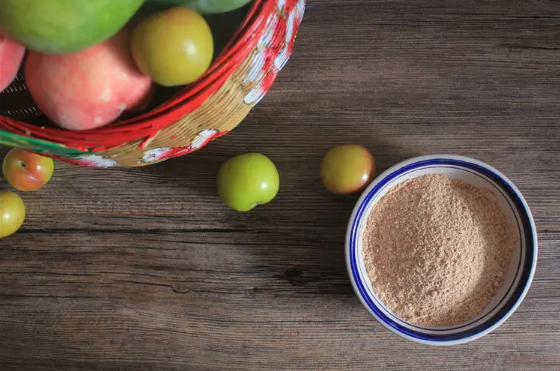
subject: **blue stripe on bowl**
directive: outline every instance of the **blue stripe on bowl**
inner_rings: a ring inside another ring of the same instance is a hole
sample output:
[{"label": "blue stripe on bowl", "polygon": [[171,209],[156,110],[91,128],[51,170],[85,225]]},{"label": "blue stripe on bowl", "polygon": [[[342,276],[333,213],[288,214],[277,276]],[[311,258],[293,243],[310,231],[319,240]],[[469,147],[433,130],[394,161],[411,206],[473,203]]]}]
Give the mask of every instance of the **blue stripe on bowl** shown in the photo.
[{"label": "blue stripe on bowl", "polygon": [[[459,329],[468,327],[481,320],[492,313],[501,306],[504,301],[510,294],[516,283],[520,271],[522,258],[526,247],[524,244],[521,244],[519,262],[514,277],[510,286],[499,303],[494,306],[484,317],[478,317],[472,320],[471,322],[454,327],[436,328],[424,328],[413,324],[407,323],[408,326],[415,328],[419,330],[435,332],[446,332],[455,331]],[[391,181],[395,181],[404,176],[412,172],[419,170],[423,170],[433,168],[446,168],[457,169],[468,172],[483,179],[488,180],[489,178],[482,176],[480,173],[472,171],[463,167],[437,164],[439,165],[435,165],[419,166],[400,174],[392,179]],[[406,322],[396,316],[389,310],[376,298],[367,285],[366,284],[365,288],[375,305],[382,307],[388,312],[388,315],[391,319]],[[507,195],[502,189],[490,182],[489,182],[496,190],[502,194],[512,209],[516,209]],[[514,214],[520,237],[522,235],[519,218],[515,212]],[[388,187],[390,187],[390,183],[386,183],[382,187],[378,189],[374,196],[379,193],[384,191]],[[361,277],[363,277],[368,274],[359,268]],[[369,202],[366,206],[366,211],[369,207]]]},{"label": "blue stripe on bowl", "polygon": [[[416,162],[403,167],[390,174],[380,181],[365,197],[356,214],[351,226],[349,238],[349,264],[353,280],[360,295],[371,311],[382,321],[396,331],[415,339],[440,343],[465,339],[487,330],[508,315],[522,296],[524,290],[528,283],[535,257],[533,247],[535,242],[533,238],[534,230],[527,212],[520,198],[515,190],[497,174],[485,167],[465,161],[448,159],[430,159]],[[525,232],[525,260],[519,282],[513,293],[504,305],[490,318],[484,319],[484,323],[470,329],[449,334],[429,334],[404,327],[383,313],[368,293],[362,281],[356,260],[356,252],[359,235],[359,226],[371,201],[380,190],[387,184],[408,171],[417,169],[429,165],[450,165],[472,170],[485,176],[500,185],[514,205],[521,218],[521,223]]]}]

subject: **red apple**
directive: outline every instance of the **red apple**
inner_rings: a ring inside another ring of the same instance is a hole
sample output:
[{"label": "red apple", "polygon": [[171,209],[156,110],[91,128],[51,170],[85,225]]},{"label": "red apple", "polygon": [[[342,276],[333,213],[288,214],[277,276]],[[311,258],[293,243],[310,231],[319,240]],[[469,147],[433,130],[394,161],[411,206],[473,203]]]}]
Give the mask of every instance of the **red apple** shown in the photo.
[{"label": "red apple", "polygon": [[0,92],[10,85],[16,76],[22,61],[25,52],[25,48],[19,44],[11,40],[6,38],[0,34]]},{"label": "red apple", "polygon": [[130,34],[129,30],[123,30],[111,39],[83,51],[70,54],[45,54],[31,51],[25,63],[25,79],[30,92],[35,101],[44,114],[61,127],[72,130],[89,130],[106,125],[117,119],[124,111],[141,109],[145,107],[150,96],[152,84],[150,77],[141,73],[133,61],[128,48]]},{"label": "red apple", "polygon": [[15,148],[8,153],[4,160],[2,169],[4,177],[9,184],[14,188],[20,191],[34,191],[41,188],[51,179],[54,169],[54,164],[53,160],[19,148]]},{"label": "red apple", "polygon": [[23,202],[19,196],[16,193],[8,191],[0,191],[0,239],[11,235],[18,231],[25,219],[25,207]]}]

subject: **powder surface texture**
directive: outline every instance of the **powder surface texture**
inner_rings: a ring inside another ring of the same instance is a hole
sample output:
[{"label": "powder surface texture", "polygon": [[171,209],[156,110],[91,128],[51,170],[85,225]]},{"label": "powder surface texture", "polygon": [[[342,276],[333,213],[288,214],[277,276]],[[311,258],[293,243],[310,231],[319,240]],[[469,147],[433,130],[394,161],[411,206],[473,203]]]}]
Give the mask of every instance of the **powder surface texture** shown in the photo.
[{"label": "powder surface texture", "polygon": [[516,229],[508,225],[493,193],[485,188],[478,188],[460,180],[453,180],[443,175],[430,174],[418,177],[402,183],[383,196],[373,207],[367,219],[364,231],[364,256],[366,269],[376,295],[395,315],[412,324],[431,326],[453,325],[472,320],[483,311],[502,284],[518,237]]}]

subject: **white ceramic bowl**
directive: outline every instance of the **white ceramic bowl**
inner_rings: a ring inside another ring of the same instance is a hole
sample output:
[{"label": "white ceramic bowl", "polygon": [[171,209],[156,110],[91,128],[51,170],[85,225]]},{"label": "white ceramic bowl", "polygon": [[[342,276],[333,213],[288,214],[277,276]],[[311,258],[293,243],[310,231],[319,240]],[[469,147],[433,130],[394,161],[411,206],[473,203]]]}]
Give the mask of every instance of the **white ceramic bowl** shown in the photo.
[{"label": "white ceramic bowl", "polygon": [[[537,239],[535,223],[527,203],[519,191],[508,178],[492,167],[482,162],[466,157],[448,155],[421,156],[402,162],[381,174],[365,191],[357,203],[349,223],[346,240],[346,254],[347,266],[352,284],[357,295],[368,310],[381,324],[402,337],[421,343],[433,345],[452,345],[468,342],[483,336],[500,326],[516,309],[520,305],[528,290],[535,272],[537,259]],[[459,179],[478,187],[486,187],[496,195],[498,203],[508,222],[518,228],[520,238],[514,250],[504,284],[481,314],[465,323],[448,327],[423,327],[407,323],[388,310],[378,298],[367,275],[363,259],[363,248],[362,244],[364,223],[373,205],[393,187],[402,182],[426,174],[443,174],[453,179]]]}]

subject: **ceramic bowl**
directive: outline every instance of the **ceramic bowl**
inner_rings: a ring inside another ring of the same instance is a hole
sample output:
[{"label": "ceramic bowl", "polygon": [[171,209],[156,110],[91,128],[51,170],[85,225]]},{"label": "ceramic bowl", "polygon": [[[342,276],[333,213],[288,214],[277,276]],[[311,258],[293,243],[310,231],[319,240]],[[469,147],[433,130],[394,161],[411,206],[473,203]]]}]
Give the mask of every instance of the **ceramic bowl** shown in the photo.
[{"label": "ceramic bowl", "polygon": [[[346,254],[347,266],[352,284],[357,295],[365,307],[381,324],[402,337],[421,343],[433,345],[451,345],[463,343],[482,337],[500,326],[518,307],[527,293],[536,269],[537,255],[537,237],[535,224],[530,210],[524,198],[511,181],[496,169],[480,161],[465,157],[448,155],[421,156],[403,162],[382,173],[365,191],[357,203],[350,220],[346,238]],[[374,204],[392,188],[402,182],[426,174],[444,174],[452,179],[460,179],[477,187],[486,187],[496,195],[497,201],[509,224],[517,227],[520,237],[514,250],[504,283],[481,314],[466,323],[444,327],[424,327],[411,324],[399,318],[384,306],[377,296],[367,275],[364,263],[362,241],[365,222]]]}]

